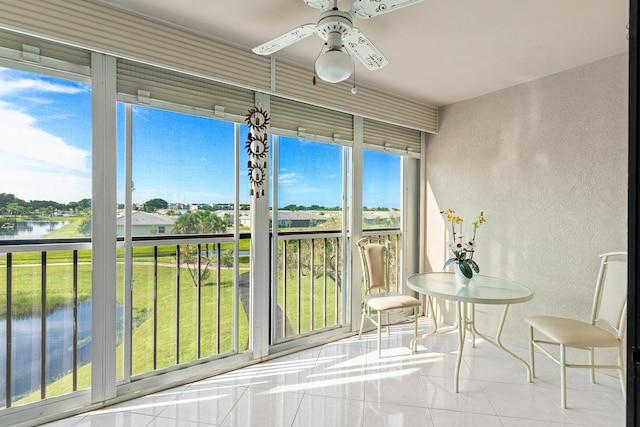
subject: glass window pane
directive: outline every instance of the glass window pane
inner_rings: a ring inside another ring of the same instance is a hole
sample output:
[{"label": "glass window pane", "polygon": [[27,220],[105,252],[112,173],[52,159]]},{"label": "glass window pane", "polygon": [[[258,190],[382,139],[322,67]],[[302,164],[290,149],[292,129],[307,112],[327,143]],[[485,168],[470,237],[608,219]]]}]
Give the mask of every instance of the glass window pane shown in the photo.
[{"label": "glass window pane", "polygon": [[[132,179],[134,184],[132,220],[132,236],[158,236],[176,234],[212,234],[227,233],[233,225],[234,181],[234,124],[221,121],[142,106],[134,106],[132,114]],[[121,134],[118,159],[119,167],[119,207],[124,208],[124,138]],[[124,211],[118,211],[118,235],[124,235]],[[121,120],[124,124],[124,113],[119,113]],[[121,124],[119,134],[123,133]]]},{"label": "glass window pane", "polygon": [[363,169],[363,228],[367,229],[376,228],[396,228],[400,226],[401,209],[401,163],[402,157],[399,155],[370,150],[364,150]]},{"label": "glass window pane", "polygon": [[[0,246],[8,244],[0,249],[0,328],[3,332],[0,341],[0,407],[21,405],[48,397],[57,396],[90,386],[91,332],[91,250],[54,250],[46,243],[58,238],[89,237],[91,233],[91,84],[31,72],[0,68]],[[24,240],[40,242],[42,249],[31,252],[13,251]],[[11,396],[6,396],[7,380],[11,386]],[[7,357],[12,364],[7,373]],[[8,325],[12,331],[6,335]]]},{"label": "glass window pane", "polygon": [[90,221],[88,227],[91,191],[91,88],[88,84],[16,70],[0,68],[0,240],[69,237],[90,235]]},{"label": "glass window pane", "polygon": [[[338,145],[280,137],[278,149],[278,217],[277,226],[280,237],[278,244],[278,281],[273,302],[276,315],[274,320],[275,336],[277,340],[322,329],[342,323],[342,218],[343,208],[342,203],[343,181],[346,174],[343,170],[343,156],[346,148]],[[294,234],[306,233],[308,237],[293,236],[289,238],[287,234]],[[322,237],[314,238],[313,232],[324,233]]]},{"label": "glass window pane", "polygon": [[[132,293],[132,351],[131,372],[134,376],[166,367],[235,351],[236,334],[240,336],[239,351],[247,350],[249,334],[247,316],[249,303],[248,294],[240,292],[239,332],[234,321],[234,247],[231,235],[234,225],[235,184],[240,187],[240,227],[249,230],[250,222],[241,220],[249,217],[249,186],[244,167],[239,180],[235,179],[235,124],[214,119],[142,106],[132,106],[131,164],[134,187],[132,194],[131,229],[133,238]],[[118,234],[123,237],[126,227],[124,178],[125,174],[125,105],[119,105],[118,180]],[[248,270],[248,243],[240,244],[241,287]],[[158,246],[140,245],[145,238],[153,238]],[[246,165],[248,157],[245,150],[240,150],[240,163]],[[240,126],[240,144],[248,132],[247,126]],[[118,356],[121,360],[125,348],[118,348]],[[163,243],[162,237],[173,239],[170,243]],[[119,368],[119,376],[125,372]]]}]

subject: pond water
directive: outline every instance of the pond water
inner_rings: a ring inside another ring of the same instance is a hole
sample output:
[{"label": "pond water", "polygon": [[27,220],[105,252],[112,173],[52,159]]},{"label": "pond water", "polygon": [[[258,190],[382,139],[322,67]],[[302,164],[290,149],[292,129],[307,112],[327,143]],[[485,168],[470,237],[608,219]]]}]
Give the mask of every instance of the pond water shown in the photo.
[{"label": "pond water", "polygon": [[68,224],[70,221],[60,220],[54,220],[50,221],[46,220],[39,221],[29,220],[27,221],[20,221],[13,223],[4,223],[0,224],[0,240],[36,239],[38,238],[42,238],[54,231]]},{"label": "pond water", "polygon": [[[41,359],[41,316],[33,316],[26,318],[14,318],[11,324],[12,332],[12,387],[14,400],[35,391],[40,389]],[[73,362],[73,307],[66,307],[55,311],[46,317],[46,379],[48,384],[73,371]],[[78,366],[91,362],[91,317],[92,305],[90,300],[78,304],[77,338],[78,342],[77,361]],[[4,401],[6,394],[6,319],[0,319],[0,386],[0,402]],[[118,331],[122,331],[122,306],[117,306]]]}]

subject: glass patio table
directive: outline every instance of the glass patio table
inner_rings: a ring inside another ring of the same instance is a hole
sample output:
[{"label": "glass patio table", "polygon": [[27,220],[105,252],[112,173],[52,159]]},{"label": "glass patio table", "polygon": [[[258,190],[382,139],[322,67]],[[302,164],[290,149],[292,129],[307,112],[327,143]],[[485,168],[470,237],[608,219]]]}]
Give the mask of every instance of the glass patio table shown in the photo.
[{"label": "glass patio table", "polygon": [[[454,273],[436,272],[434,273],[419,273],[408,277],[407,282],[408,287],[418,293],[427,296],[430,310],[434,314],[432,298],[438,298],[456,302],[456,323],[452,326],[438,330],[438,323],[434,316],[434,330],[412,340],[411,347],[413,353],[417,352],[417,341],[431,336],[456,330],[458,331],[458,352],[454,378],[454,386],[455,392],[459,392],[459,372],[467,330],[471,333],[473,338],[472,344],[475,348],[475,337],[478,336],[497,347],[512,357],[524,364],[527,370],[527,381],[532,382],[532,372],[528,363],[504,347],[501,341],[501,335],[510,304],[527,302],[533,298],[533,290],[519,283],[501,278],[479,275],[474,275],[470,283],[464,286],[457,284]],[[476,330],[475,323],[475,304],[504,305],[503,310],[494,341]]]}]

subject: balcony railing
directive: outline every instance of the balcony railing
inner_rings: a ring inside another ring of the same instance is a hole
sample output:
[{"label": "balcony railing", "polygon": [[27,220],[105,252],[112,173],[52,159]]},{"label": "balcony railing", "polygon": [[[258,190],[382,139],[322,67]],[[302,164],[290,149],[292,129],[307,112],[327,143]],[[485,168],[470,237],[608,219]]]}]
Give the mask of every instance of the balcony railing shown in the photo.
[{"label": "balcony railing", "polygon": [[[278,262],[273,266],[278,270],[272,275],[278,279],[272,285],[271,292],[277,296],[272,299],[272,321],[276,323],[272,329],[272,344],[278,343],[323,330],[345,325],[349,321],[345,317],[346,310],[344,270],[343,265],[343,240],[341,231],[327,232],[308,231],[310,232],[279,232],[278,237]],[[394,228],[369,230],[364,235],[388,238],[391,242],[392,251],[391,268],[391,279],[393,287],[398,282],[400,273],[399,263],[400,259],[400,230]]]},{"label": "balcony railing", "polygon": [[78,368],[90,358],[90,344],[90,311],[86,307],[86,301],[90,299],[91,280],[90,239],[60,239],[36,241],[11,241],[11,245],[0,245],[0,283],[4,283],[4,292],[0,289],[0,342],[5,343],[0,350],[0,407],[9,407],[60,394],[47,388],[54,380],[64,377],[63,393],[77,390],[89,378]]},{"label": "balcony railing", "polygon": [[[248,348],[249,336],[249,253],[242,251],[235,256],[232,234],[231,235],[201,236],[142,237],[134,238],[132,244],[132,268],[130,279],[125,276],[123,283],[131,282],[131,322],[133,326],[131,336],[131,376],[138,375],[178,365],[244,351]],[[241,236],[241,240],[251,236],[247,234]]]},{"label": "balcony railing", "polygon": [[[154,236],[134,237],[129,244],[119,238],[116,262],[117,274],[117,366],[120,379],[133,379],[171,368],[211,360],[249,349],[249,254],[247,245],[238,245],[239,251],[234,253],[234,235],[210,236]],[[8,241],[0,247],[0,301],[0,408],[8,408],[87,388],[91,383],[91,239],[43,239],[24,241]],[[345,285],[343,260],[344,244],[341,232],[299,232],[278,234],[278,261],[273,264],[278,282],[272,283],[272,344],[345,325]],[[400,235],[397,229],[367,231],[366,235],[380,235],[390,238],[392,243],[392,281],[399,281]],[[127,264],[125,254],[131,249],[131,263]],[[250,239],[250,233],[242,233],[239,240]]]}]

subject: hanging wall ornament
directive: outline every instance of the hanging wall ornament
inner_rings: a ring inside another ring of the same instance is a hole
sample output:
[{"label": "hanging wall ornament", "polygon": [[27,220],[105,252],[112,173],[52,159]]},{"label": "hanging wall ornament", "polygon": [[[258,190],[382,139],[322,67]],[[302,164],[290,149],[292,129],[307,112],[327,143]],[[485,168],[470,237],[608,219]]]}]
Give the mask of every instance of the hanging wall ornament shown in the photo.
[{"label": "hanging wall ornament", "polygon": [[265,131],[269,123],[268,113],[264,110],[258,107],[253,107],[255,108],[250,109],[247,116],[245,120],[252,130],[260,132]]},{"label": "hanging wall ornament", "polygon": [[248,166],[249,170],[248,174],[251,185],[251,195],[255,195],[258,199],[261,195],[265,196],[263,186],[265,181],[267,164],[266,159],[268,152],[268,137],[267,130],[269,123],[268,112],[258,107],[250,109],[245,119],[250,129],[248,136],[248,140],[245,145],[249,156]]},{"label": "hanging wall ornament", "polygon": [[263,134],[262,137],[249,133],[248,140],[246,144],[246,148],[249,154],[249,156],[253,156],[258,159],[265,158],[268,152],[268,138],[266,133]]}]

